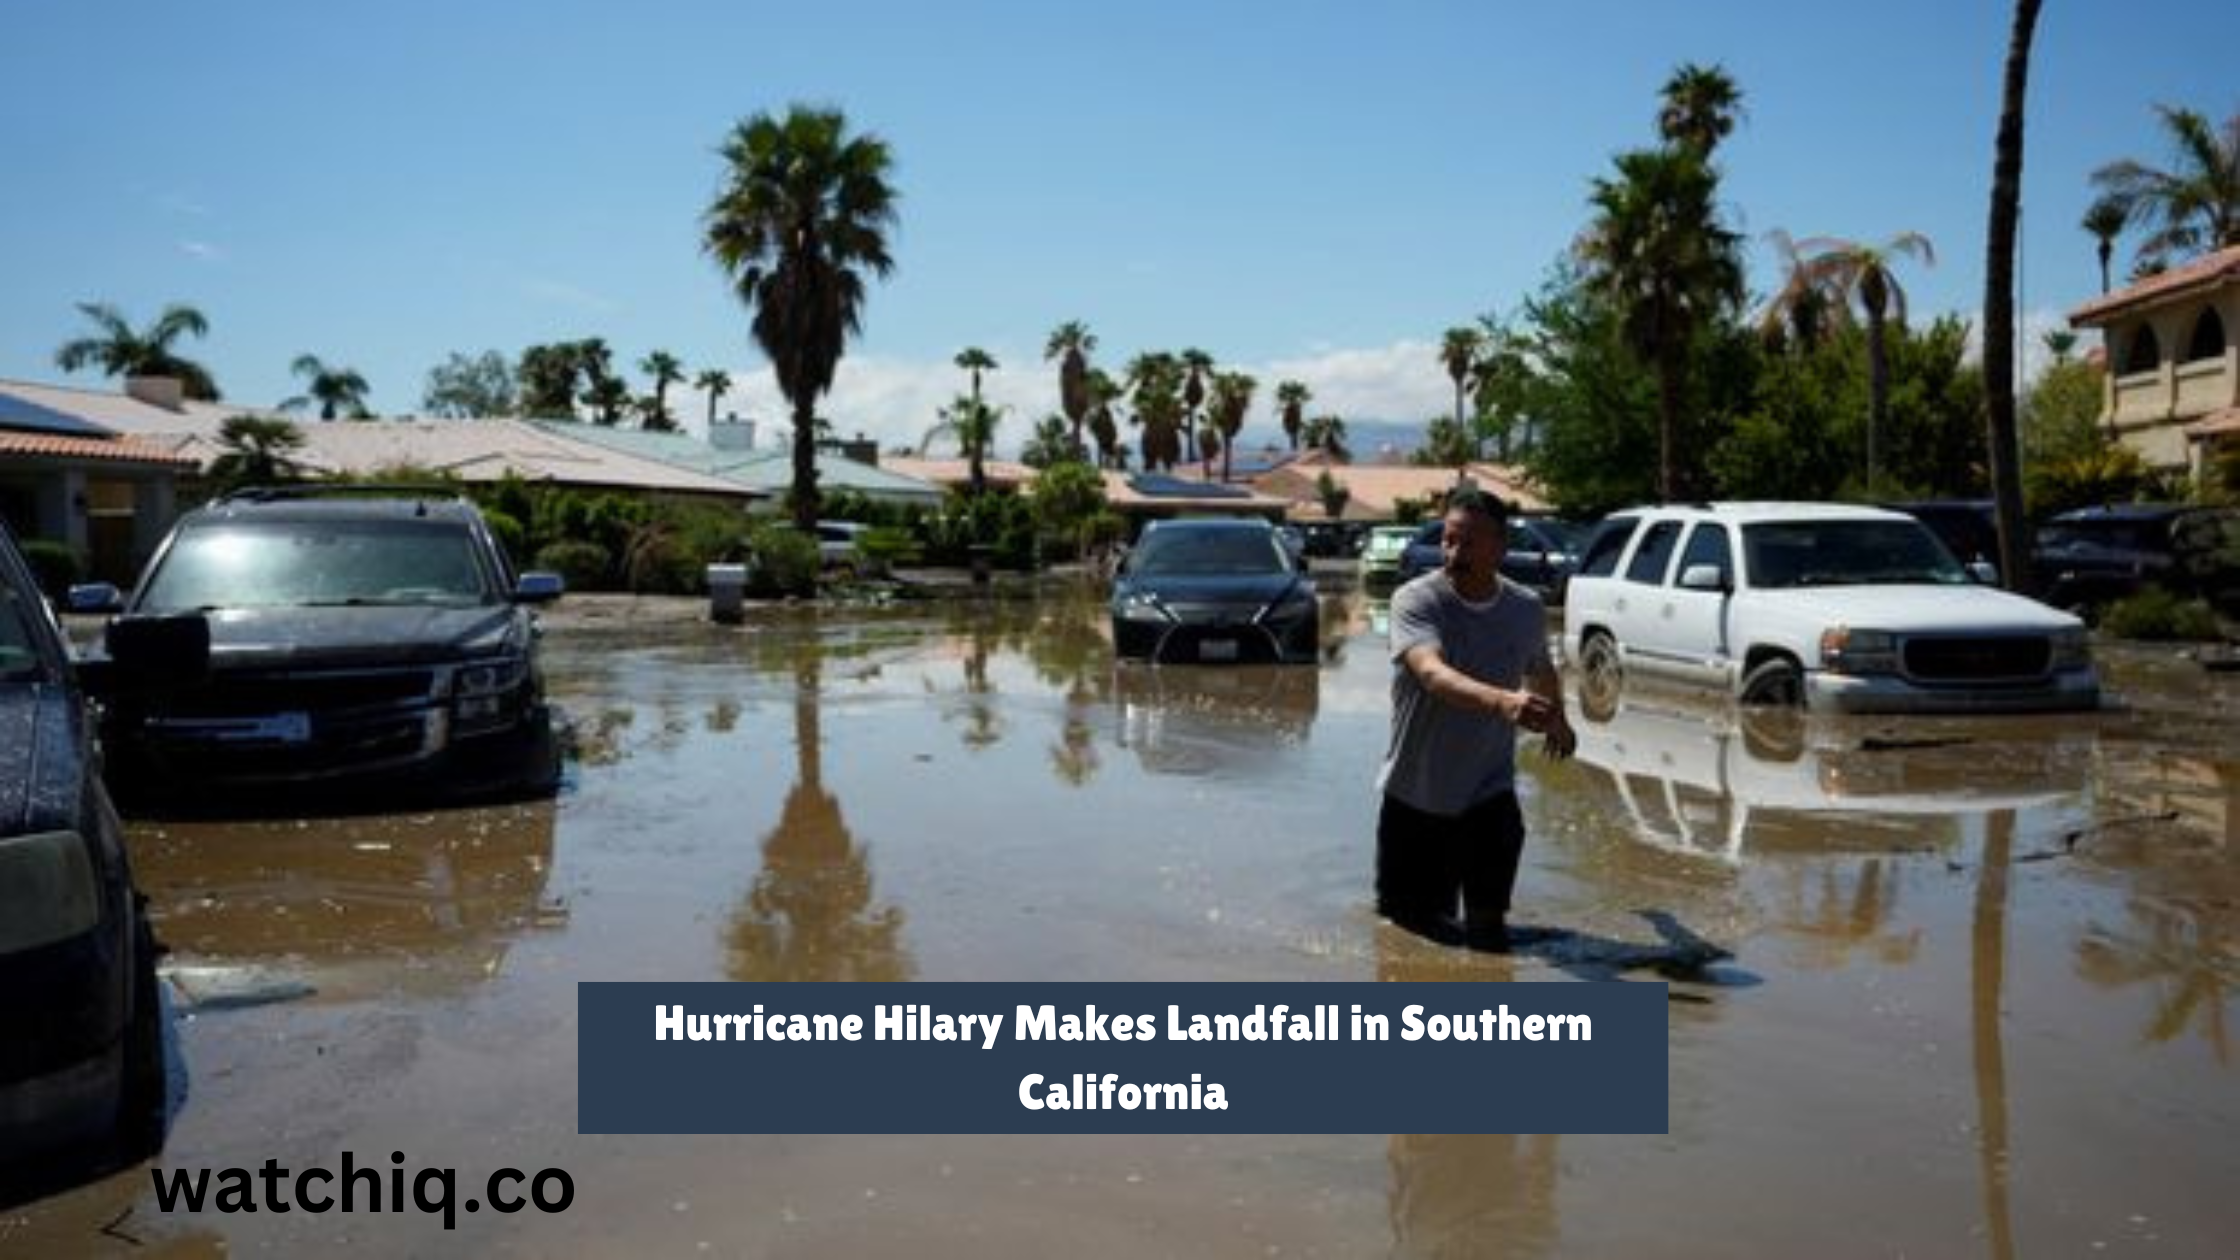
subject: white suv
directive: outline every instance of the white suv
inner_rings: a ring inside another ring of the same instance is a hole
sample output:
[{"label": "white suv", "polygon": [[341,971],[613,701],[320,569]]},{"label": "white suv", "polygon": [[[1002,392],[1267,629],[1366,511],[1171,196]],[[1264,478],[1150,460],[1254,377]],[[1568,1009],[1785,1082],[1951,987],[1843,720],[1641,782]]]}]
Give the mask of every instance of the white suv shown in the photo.
[{"label": "white suv", "polygon": [[1722,687],[1748,703],[1787,704],[1850,712],[1940,712],[2077,710],[2097,707],[2100,694],[2083,623],[2041,604],[1979,583],[1914,518],[1885,510],[1828,504],[1732,503],[1640,509],[1613,515],[1591,543],[1570,585],[1563,646],[1582,671],[1582,692],[1590,708],[1610,704],[1626,670]]}]

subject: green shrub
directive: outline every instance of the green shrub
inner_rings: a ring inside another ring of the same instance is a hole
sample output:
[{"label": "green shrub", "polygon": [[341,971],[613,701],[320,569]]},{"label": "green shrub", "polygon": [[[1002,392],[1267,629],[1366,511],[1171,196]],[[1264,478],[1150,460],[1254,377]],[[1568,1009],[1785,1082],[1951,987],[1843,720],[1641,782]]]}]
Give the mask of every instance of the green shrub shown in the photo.
[{"label": "green shrub", "polygon": [[548,544],[535,553],[533,568],[559,573],[571,589],[586,590],[610,589],[611,558],[607,549],[596,543],[584,541],[561,541]]},{"label": "green shrub", "polygon": [[2138,593],[2110,604],[2103,612],[2100,624],[2105,631],[2120,638],[2146,640],[2204,640],[2220,638],[2217,616],[2200,600],[2185,600],[2160,587],[2148,587]]},{"label": "green shrub", "polygon": [[2177,568],[2187,592],[2204,597],[2213,608],[2225,615],[2240,619],[2240,509],[2221,508],[2192,513],[2182,517],[2172,530],[2172,546]]},{"label": "green shrub", "polygon": [[85,580],[86,566],[80,555],[66,544],[49,540],[31,539],[22,542],[20,549],[44,594],[58,603],[66,599],[69,587]]},{"label": "green shrub", "polygon": [[812,595],[821,569],[821,557],[816,539],[787,525],[773,524],[757,529],[751,537],[750,589],[757,595]]}]

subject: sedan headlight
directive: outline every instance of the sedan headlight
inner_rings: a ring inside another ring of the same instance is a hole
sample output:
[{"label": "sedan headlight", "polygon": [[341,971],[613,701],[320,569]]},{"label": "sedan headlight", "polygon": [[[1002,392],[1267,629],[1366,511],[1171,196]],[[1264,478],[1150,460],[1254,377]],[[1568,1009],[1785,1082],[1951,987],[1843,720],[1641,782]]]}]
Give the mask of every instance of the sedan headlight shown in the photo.
[{"label": "sedan headlight", "polygon": [[1165,623],[1173,620],[1172,616],[1154,595],[1143,593],[1132,593],[1120,598],[1115,605],[1116,615],[1125,620]]},{"label": "sedan headlight", "polygon": [[2060,671],[2081,669],[2090,665],[2089,632],[2082,626],[2060,629],[2051,636],[2050,669]]},{"label": "sedan headlight", "polygon": [[0,957],[62,941],[91,930],[100,920],[99,887],[85,840],[73,831],[54,831],[0,839]]},{"label": "sedan headlight", "polygon": [[1886,631],[1853,629],[1838,626],[1823,632],[1820,642],[1821,668],[1835,672],[1850,674],[1893,673],[1899,668],[1896,635]]},{"label": "sedan headlight", "polygon": [[1276,600],[1262,608],[1256,616],[1256,620],[1262,623],[1296,621],[1318,612],[1318,602],[1313,590],[1304,586],[1294,586]]}]

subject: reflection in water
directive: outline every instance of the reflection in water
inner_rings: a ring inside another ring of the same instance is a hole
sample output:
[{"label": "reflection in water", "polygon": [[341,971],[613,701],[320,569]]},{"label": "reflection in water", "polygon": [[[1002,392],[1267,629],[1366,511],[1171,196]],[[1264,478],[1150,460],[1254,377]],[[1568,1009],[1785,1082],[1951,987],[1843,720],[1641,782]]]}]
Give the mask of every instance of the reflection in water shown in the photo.
[{"label": "reflection in water", "polygon": [[1863,950],[1884,964],[1904,964],[1915,960],[1923,937],[1919,926],[1899,932],[1888,927],[1896,913],[1902,884],[1896,859],[1871,856],[1848,863],[1833,861],[1816,868],[1799,864],[1784,871],[1786,888],[1781,918],[1789,932],[1804,938],[1814,946],[1805,964],[1816,969],[1837,969],[1849,965],[1853,951]]},{"label": "reflection in water", "polygon": [[[1388,1212],[1396,1257],[1532,1257],[1552,1254],[1559,1236],[1558,1195],[1558,1139],[1555,1135],[1411,1134],[1391,1136],[1388,1147],[1390,1178]],[[1509,981],[1516,975],[1511,959],[1436,947],[1388,923],[1377,930],[1377,972],[1380,982]]]},{"label": "reflection in water", "polygon": [[1295,666],[1178,667],[1123,664],[1114,671],[1120,746],[1134,751],[1145,769],[1156,774],[1200,775],[1217,772],[1245,762],[1285,763],[1309,737],[1319,706],[1319,670]]},{"label": "reflection in water", "polygon": [[1978,1136],[1979,1167],[1993,1260],[2010,1260],[2014,1253],[2008,1194],[2009,1150],[2002,1015],[2007,903],[2015,817],[2011,810],[1995,811],[1987,821],[1972,923],[1972,991],[1973,1063],[1979,1115]]},{"label": "reflection in water", "polygon": [[553,858],[556,806],[545,801],[510,807],[331,819],[144,825],[133,830],[134,863],[160,937],[174,952],[173,963],[280,964],[317,970],[319,988],[330,993],[347,973],[360,971],[386,985],[461,987],[496,973],[512,937],[527,926],[563,923],[564,909],[540,905]]},{"label": "reflection in water", "polygon": [[875,905],[867,851],[850,833],[838,801],[823,785],[819,712],[823,647],[813,639],[799,646],[795,661],[794,727],[797,759],[796,778],[785,799],[776,828],[763,841],[761,867],[745,899],[733,915],[728,934],[727,975],[740,981],[888,981],[909,979],[913,968],[900,940],[904,917],[900,907]]},{"label": "reflection in water", "polygon": [[2229,993],[2240,980],[2240,939],[2232,932],[2233,903],[2207,904],[2190,898],[2175,902],[2138,894],[2126,903],[2136,929],[2122,934],[2097,928],[2078,943],[2078,971],[2087,981],[2107,987],[2149,986],[2155,995],[2154,1006],[2141,1038],[2152,1045],[2171,1041],[2196,1023],[2220,1065],[2233,1062],[2227,1011]]}]

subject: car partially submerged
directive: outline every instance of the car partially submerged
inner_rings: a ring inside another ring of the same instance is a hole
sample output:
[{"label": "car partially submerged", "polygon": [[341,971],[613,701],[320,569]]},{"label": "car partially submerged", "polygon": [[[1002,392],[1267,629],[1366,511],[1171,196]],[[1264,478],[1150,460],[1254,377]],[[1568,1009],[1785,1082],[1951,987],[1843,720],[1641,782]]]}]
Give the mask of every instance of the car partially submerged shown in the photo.
[{"label": "car partially submerged", "polygon": [[1747,703],[1784,704],[1850,712],[1954,712],[2080,710],[2098,706],[2099,688],[2085,627],[2076,617],[1978,582],[1919,521],[1896,512],[1837,504],[1756,503],[1658,507],[1614,514],[1596,536],[1571,584],[1565,629],[1565,654],[1582,670],[1582,697],[1593,708],[1609,708],[1622,675],[1633,672],[1723,688]]},{"label": "car partially submerged", "polygon": [[1146,528],[1115,579],[1109,607],[1117,656],[1162,663],[1311,663],[1319,658],[1319,601],[1302,558],[1294,558],[1265,521],[1238,519],[1190,519],[1154,522]]},{"label": "car partially submerged", "polygon": [[405,791],[418,798],[540,795],[557,784],[558,753],[538,659],[539,633],[531,607],[559,596],[561,580],[552,574],[516,574],[474,506],[446,495],[315,495],[264,491],[228,498],[184,516],[158,550],[128,603],[111,587],[78,588],[71,600],[81,611],[122,607],[107,638],[147,621],[198,619],[207,624],[207,668],[174,669],[162,685],[139,686],[122,673],[106,690],[103,731],[120,800],[200,811],[249,812],[314,793],[325,806],[351,793]]}]

